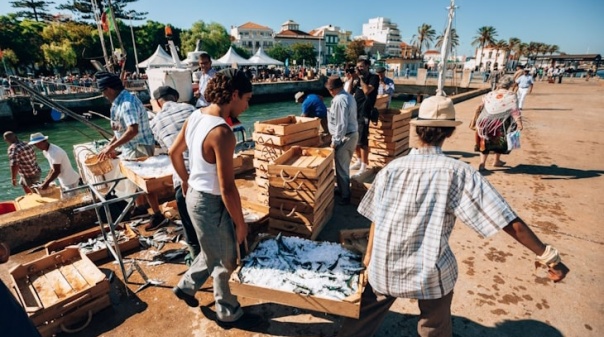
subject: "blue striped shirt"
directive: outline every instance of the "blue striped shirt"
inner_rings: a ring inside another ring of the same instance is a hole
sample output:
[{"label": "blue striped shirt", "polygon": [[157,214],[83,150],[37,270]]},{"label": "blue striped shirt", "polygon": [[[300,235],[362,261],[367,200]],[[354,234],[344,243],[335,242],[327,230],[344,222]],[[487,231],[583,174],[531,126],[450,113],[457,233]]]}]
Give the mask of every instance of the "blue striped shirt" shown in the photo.
[{"label": "blue striped shirt", "polygon": [[121,146],[131,151],[135,151],[137,144],[141,144],[154,146],[154,138],[150,127],[148,114],[142,103],[137,97],[126,90],[122,90],[120,94],[116,98],[112,104],[110,112],[112,128],[116,137],[119,138],[126,132],[128,126],[138,124],[138,133],[128,142]]},{"label": "blue striped shirt", "polygon": [[457,263],[448,242],[457,217],[484,238],[493,235],[518,217],[504,199],[482,175],[465,163],[445,156],[440,147],[428,147],[412,150],[408,156],[396,159],[379,172],[358,208],[359,213],[371,220],[375,226],[373,246],[369,268],[369,282],[378,293],[396,297],[420,299],[440,299],[453,290],[458,274]]}]

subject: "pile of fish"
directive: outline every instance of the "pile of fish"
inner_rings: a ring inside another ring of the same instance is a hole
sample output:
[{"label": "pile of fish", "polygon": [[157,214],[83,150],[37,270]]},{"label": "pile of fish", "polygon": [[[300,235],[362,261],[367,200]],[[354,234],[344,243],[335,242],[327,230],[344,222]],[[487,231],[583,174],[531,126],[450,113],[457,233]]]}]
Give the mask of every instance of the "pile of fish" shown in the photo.
[{"label": "pile of fish", "polygon": [[[101,250],[106,248],[105,240],[102,234],[100,234],[94,238],[90,238],[86,241],[78,243],[78,247],[83,254],[87,254],[93,252]],[[126,234],[126,230],[116,230],[115,232],[118,243],[129,241],[130,239]],[[107,234],[107,243],[113,246],[114,245],[112,236]]]},{"label": "pile of fish", "polygon": [[145,178],[152,178],[165,176],[170,175],[174,172],[169,157],[166,155],[159,155],[150,157],[143,161],[133,161],[123,160],[120,164],[132,171],[139,176]]},{"label": "pile of fish", "polygon": [[295,237],[284,237],[280,234],[276,237],[264,238],[242,261],[242,267],[238,275],[241,282],[278,290],[341,300],[357,292],[359,280],[359,275],[364,269],[360,255],[344,248],[339,244],[328,242],[317,242]]}]

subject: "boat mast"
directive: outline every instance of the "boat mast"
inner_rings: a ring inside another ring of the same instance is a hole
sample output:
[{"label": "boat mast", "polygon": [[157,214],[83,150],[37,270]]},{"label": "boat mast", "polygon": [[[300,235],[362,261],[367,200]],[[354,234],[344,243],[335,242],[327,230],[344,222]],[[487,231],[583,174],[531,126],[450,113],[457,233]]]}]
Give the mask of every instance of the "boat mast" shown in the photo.
[{"label": "boat mast", "polygon": [[451,39],[451,34],[452,24],[454,17],[456,8],[453,0],[451,0],[448,9],[449,10],[447,27],[445,31],[441,48],[441,65],[439,68],[439,75],[437,85],[436,96],[446,96],[444,90],[444,86],[448,55],[450,49]]},{"label": "boat mast", "polygon": [[115,31],[120,47],[124,60],[121,65],[121,69],[120,74],[122,76],[122,80],[124,78],[125,74],[124,72],[125,64],[126,51],[124,47],[116,20],[115,19],[114,11],[111,2],[111,0],[107,0],[107,4],[110,11],[110,15]]},{"label": "boat mast", "polygon": [[103,31],[101,25],[98,6],[96,0],[91,0],[92,10],[94,14],[94,18],[97,25],[98,32],[101,43],[105,64],[108,65],[109,63],[109,58],[107,52],[107,50],[105,44]]}]

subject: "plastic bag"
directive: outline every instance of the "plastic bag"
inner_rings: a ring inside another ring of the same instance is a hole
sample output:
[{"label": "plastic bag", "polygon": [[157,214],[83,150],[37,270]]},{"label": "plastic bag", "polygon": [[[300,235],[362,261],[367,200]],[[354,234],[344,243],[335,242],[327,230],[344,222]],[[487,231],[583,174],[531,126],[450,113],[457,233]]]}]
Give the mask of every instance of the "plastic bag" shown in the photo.
[{"label": "plastic bag", "polygon": [[521,147],[520,144],[520,132],[521,131],[517,130],[506,135],[508,148],[508,152],[514,149],[518,149]]}]

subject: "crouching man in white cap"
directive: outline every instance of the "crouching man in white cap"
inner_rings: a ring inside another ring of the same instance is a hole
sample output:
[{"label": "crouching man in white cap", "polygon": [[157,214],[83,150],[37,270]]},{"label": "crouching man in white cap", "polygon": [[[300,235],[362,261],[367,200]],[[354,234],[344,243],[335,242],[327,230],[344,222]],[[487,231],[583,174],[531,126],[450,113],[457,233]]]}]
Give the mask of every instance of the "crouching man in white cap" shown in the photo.
[{"label": "crouching man in white cap", "polygon": [[459,160],[445,156],[441,148],[445,140],[450,137],[461,122],[455,120],[455,110],[451,100],[441,96],[435,96],[425,100],[420,106],[418,118],[411,121],[419,138],[419,146],[411,151],[409,155],[394,160],[379,172],[358,208],[358,212],[372,221],[366,256],[364,262],[368,269],[368,284],[362,296],[360,319],[345,319],[338,336],[372,336],[379,328],[390,307],[397,298],[417,299],[420,312],[417,330],[420,337],[449,337],[453,335],[451,313],[453,291],[458,275],[457,263],[448,242],[457,218],[483,237],[492,236],[502,229],[513,238],[536,255],[536,261],[547,266],[550,280],[558,282],[564,279],[569,270],[561,261],[558,251],[540,240],[485,178],[471,166]]},{"label": "crouching man in white cap", "polygon": [[64,193],[63,191],[72,189],[78,186],[80,182],[80,176],[73,168],[67,154],[63,149],[56,145],[48,142],[48,136],[45,136],[41,133],[35,133],[30,135],[30,140],[29,144],[33,145],[42,151],[45,158],[48,160],[50,168],[48,175],[41,184],[41,189],[47,189],[50,183],[57,179],[58,179],[62,190],[61,194],[62,198],[73,196],[76,192],[72,192]]}]

